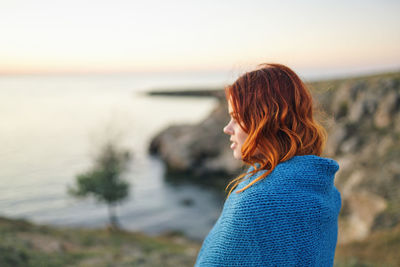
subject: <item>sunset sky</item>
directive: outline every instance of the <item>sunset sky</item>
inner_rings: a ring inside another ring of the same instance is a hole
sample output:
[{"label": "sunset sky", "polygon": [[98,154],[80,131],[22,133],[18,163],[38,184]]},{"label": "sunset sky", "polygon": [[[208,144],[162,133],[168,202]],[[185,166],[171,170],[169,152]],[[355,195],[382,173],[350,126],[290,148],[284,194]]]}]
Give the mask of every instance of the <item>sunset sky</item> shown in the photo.
[{"label": "sunset sky", "polygon": [[280,62],[298,68],[330,71],[400,69],[400,1],[391,0],[337,1],[277,1],[255,0],[242,1],[230,0],[175,1],[93,0],[38,0],[32,1],[0,0],[0,73],[77,72],[194,71],[217,71],[266,62]]}]

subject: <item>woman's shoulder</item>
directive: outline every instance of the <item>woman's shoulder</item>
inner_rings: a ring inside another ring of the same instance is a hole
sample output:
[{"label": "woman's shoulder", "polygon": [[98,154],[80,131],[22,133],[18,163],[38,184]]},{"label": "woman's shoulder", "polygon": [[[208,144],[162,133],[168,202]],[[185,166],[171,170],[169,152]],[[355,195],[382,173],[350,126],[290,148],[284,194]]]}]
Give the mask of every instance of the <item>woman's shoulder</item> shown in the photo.
[{"label": "woman's shoulder", "polygon": [[266,170],[259,170],[240,184],[232,197],[232,207],[235,211],[235,213],[245,216],[250,216],[262,214],[268,214],[269,212],[273,212],[285,207],[298,205],[296,199],[299,196],[291,190],[280,185],[272,176],[268,176],[258,181],[243,191],[239,192],[237,191],[239,190],[267,172]]},{"label": "woman's shoulder", "polygon": [[[316,157],[307,157],[297,157],[289,161],[278,164],[272,172],[262,179],[256,180],[261,176],[267,172],[267,170],[259,170],[254,173],[254,167],[249,167],[247,176],[234,192],[237,196],[235,198],[237,205],[247,208],[270,208],[275,205],[296,206],[300,205],[305,206],[309,203],[314,206],[316,202],[323,201],[330,201],[330,197],[336,197],[337,189],[333,186],[334,174],[336,169],[335,162],[329,163],[333,166],[334,172],[328,168],[316,168],[316,161]],[[254,183],[243,191],[238,193],[238,191],[253,182]],[[325,165],[325,159],[321,162]]]},{"label": "woman's shoulder", "polygon": [[[329,169],[324,168],[314,169],[315,157],[304,157],[302,158],[295,158],[292,162],[288,162],[278,165],[274,171],[264,178],[256,182],[245,190],[234,195],[231,208],[236,215],[244,221],[247,220],[253,221],[274,216],[295,217],[301,214],[326,214],[332,212],[339,212],[341,204],[340,194],[333,184],[334,173]],[[242,188],[259,177],[267,171],[265,170],[258,170],[239,186]],[[303,167],[301,170],[292,166],[299,166],[300,163]],[[248,171],[252,171],[251,167]]]},{"label": "woman's shoulder", "polygon": [[[252,188],[256,194],[258,190],[262,193],[271,192],[280,192],[283,194],[298,193],[302,192],[307,193],[321,193],[325,194],[331,192],[334,188],[334,183],[335,175],[339,168],[338,164],[335,160],[312,155],[305,155],[301,156],[295,156],[288,160],[280,163],[265,177],[262,179],[257,179],[268,171],[260,168],[256,173],[253,166],[250,167],[248,171],[247,180],[243,185],[245,186],[250,183],[255,182],[248,189]],[[256,163],[255,165],[258,169],[260,165]]]}]

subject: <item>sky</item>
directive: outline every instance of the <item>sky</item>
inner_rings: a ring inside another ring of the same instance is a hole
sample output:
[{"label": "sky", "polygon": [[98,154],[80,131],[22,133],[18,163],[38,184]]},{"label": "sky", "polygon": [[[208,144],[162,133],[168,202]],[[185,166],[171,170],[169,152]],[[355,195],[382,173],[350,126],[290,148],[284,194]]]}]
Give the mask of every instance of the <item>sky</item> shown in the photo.
[{"label": "sky", "polygon": [[120,72],[220,71],[236,68],[243,68],[265,62],[279,62],[296,68],[329,72],[338,71],[400,69],[400,1],[378,0],[319,1],[309,0],[300,1],[236,0],[205,0],[199,1],[169,0],[115,0],[111,1],[99,0],[25,0],[0,0],[0,73],[7,73]]}]

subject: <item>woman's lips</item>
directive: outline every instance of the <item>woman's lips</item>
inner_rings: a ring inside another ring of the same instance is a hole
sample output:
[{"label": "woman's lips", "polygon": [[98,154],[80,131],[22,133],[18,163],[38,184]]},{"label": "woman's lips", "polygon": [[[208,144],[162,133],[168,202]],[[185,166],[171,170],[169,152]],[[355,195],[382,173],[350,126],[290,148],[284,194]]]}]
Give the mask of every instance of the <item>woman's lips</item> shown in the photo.
[{"label": "woman's lips", "polygon": [[232,143],[230,147],[231,149],[235,149],[236,147],[236,142],[232,142]]}]

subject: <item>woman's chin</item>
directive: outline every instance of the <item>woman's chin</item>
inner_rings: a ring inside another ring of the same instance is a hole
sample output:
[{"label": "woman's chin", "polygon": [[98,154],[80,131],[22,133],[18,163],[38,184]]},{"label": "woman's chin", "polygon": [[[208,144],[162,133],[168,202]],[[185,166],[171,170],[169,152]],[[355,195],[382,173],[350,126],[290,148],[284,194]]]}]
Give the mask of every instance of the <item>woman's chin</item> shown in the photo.
[{"label": "woman's chin", "polygon": [[234,150],[233,155],[234,159],[239,160],[243,159],[242,158],[240,154],[239,154],[235,151]]}]

